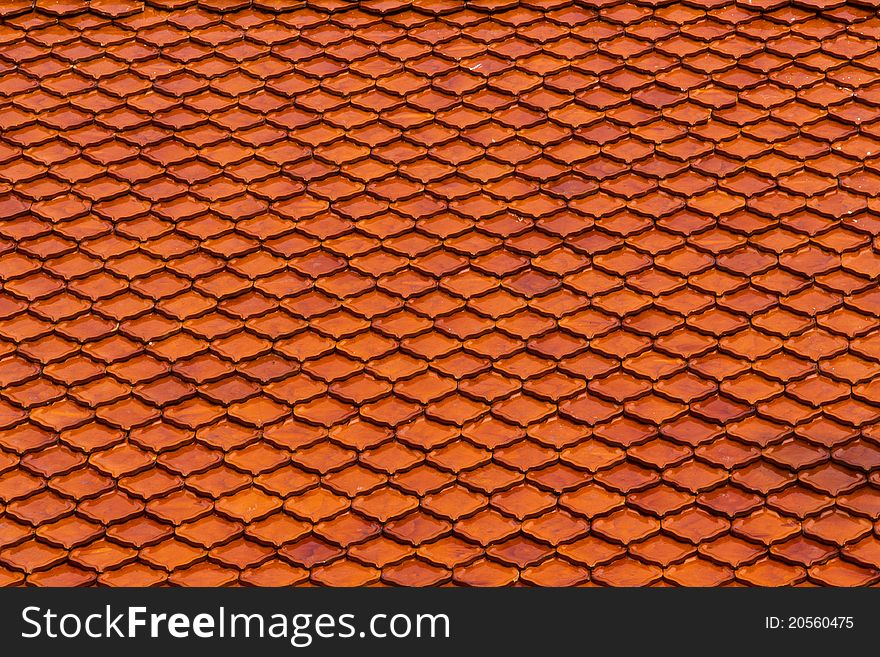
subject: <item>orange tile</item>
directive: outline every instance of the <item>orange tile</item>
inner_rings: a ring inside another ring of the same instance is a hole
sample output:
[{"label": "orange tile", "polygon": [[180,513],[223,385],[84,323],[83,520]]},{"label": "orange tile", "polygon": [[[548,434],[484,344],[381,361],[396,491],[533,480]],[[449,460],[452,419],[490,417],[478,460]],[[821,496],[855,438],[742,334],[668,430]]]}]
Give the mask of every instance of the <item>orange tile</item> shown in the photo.
[{"label": "orange tile", "polygon": [[[36,9],[13,22],[3,53],[23,74],[0,80],[0,93],[14,106],[0,148],[0,584],[54,586],[390,585],[394,586],[777,585],[865,586],[878,582],[880,366],[877,221],[876,47],[869,12],[716,3],[711,26],[699,8],[636,3],[600,9],[519,2],[499,13],[487,3],[389,6],[364,23],[333,3],[229,13],[207,2],[195,16],[180,7]],[[127,26],[143,25],[122,41],[105,20],[115,14]],[[75,59],[81,75],[64,71],[52,55]],[[161,76],[146,55],[157,47],[165,54]],[[718,39],[729,17],[739,35]],[[149,26],[173,24],[173,36]]]}]

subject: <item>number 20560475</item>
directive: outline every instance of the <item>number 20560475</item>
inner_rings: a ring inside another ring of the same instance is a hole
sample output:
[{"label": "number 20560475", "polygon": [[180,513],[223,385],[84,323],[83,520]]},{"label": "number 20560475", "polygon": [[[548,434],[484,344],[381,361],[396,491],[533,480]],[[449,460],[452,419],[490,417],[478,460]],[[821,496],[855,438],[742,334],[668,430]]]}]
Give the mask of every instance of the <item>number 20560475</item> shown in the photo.
[{"label": "number 20560475", "polygon": [[786,617],[770,616],[765,616],[765,629],[854,629],[854,618],[849,616],[790,616]]}]

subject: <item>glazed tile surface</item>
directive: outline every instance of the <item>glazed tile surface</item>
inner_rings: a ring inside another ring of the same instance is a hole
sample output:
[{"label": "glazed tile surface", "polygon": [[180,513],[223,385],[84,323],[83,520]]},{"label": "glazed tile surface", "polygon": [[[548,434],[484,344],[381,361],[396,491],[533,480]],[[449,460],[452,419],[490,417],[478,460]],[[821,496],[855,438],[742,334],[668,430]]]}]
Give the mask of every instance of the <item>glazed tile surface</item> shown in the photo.
[{"label": "glazed tile surface", "polygon": [[685,585],[866,585],[880,581],[880,130],[880,24],[871,2],[694,0],[686,3],[544,0],[307,0],[6,0],[0,14],[0,583],[43,585]]}]

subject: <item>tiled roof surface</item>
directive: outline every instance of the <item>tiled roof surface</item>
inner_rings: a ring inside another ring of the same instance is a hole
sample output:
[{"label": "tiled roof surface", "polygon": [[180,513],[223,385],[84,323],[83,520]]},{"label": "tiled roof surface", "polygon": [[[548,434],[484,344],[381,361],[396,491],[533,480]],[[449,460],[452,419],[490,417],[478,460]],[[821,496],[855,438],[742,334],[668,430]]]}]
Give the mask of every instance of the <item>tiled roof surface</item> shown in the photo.
[{"label": "tiled roof surface", "polygon": [[861,585],[880,580],[880,287],[880,23],[869,3],[695,0],[686,3],[459,0],[283,1],[193,0],[5,0],[0,12],[0,582],[60,585],[372,584]]}]

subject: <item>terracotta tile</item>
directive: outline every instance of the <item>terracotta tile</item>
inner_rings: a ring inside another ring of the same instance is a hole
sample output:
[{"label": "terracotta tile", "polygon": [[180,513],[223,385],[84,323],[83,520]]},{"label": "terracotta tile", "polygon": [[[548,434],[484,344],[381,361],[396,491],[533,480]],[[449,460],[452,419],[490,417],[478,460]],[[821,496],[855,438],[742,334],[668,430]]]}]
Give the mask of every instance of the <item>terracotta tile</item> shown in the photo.
[{"label": "terracotta tile", "polygon": [[239,539],[215,548],[208,553],[211,559],[227,567],[233,568],[237,571],[243,570],[248,567],[256,566],[272,558],[274,549],[243,539]]},{"label": "terracotta tile", "polygon": [[30,574],[39,571],[44,570],[63,563],[66,557],[66,551],[43,544],[34,540],[30,540],[13,547],[5,548],[0,553],[0,561],[7,565]]},{"label": "terracotta tile", "polygon": [[631,586],[645,586],[656,582],[662,575],[662,571],[659,567],[643,564],[625,557],[615,561],[610,564],[597,566],[592,572],[593,580],[605,585],[630,587]]},{"label": "terracotta tile", "polygon": [[240,576],[240,581],[245,584],[253,586],[270,586],[274,587],[291,586],[304,582],[308,576],[308,571],[292,566],[276,559],[265,563],[255,568],[249,568],[243,571]]},{"label": "terracotta tile", "polygon": [[751,565],[740,567],[736,572],[738,579],[755,586],[788,586],[798,583],[804,579],[805,575],[804,569],[798,566],[789,565],[768,559],[763,559]]},{"label": "terracotta tile", "polygon": [[188,490],[180,490],[152,500],[147,503],[146,508],[147,512],[158,519],[175,525],[197,518],[210,512],[213,506],[212,502],[205,498],[199,496]]},{"label": "terracotta tile", "polygon": [[506,566],[487,560],[479,560],[467,566],[456,568],[453,572],[453,579],[458,583],[469,586],[485,587],[489,586],[493,587],[509,585],[515,582],[518,577],[518,572],[516,568]]},{"label": "terracotta tile", "polygon": [[188,542],[207,548],[211,548],[219,544],[225,543],[243,532],[245,526],[209,514],[197,520],[180,525],[175,531],[176,535]]},{"label": "terracotta tile", "polygon": [[451,575],[450,571],[432,565],[416,559],[412,559],[387,567],[383,569],[383,581],[398,586],[438,586],[448,581]]},{"label": "terracotta tile", "polygon": [[302,566],[309,569],[316,565],[326,563],[337,558],[345,552],[315,537],[307,537],[290,545],[286,546],[279,551],[280,555],[295,565]]},{"label": "terracotta tile", "polygon": [[526,568],[522,573],[522,580],[538,586],[563,587],[580,585],[588,580],[589,574],[587,569],[569,563],[561,559],[549,559],[536,566]]},{"label": "terracotta tile", "polygon": [[[0,580],[38,585],[565,585],[868,585],[876,582],[872,524],[878,517],[877,315],[873,156],[875,52],[867,12],[825,7],[829,19],[809,19],[818,8],[722,4],[707,23],[698,8],[622,6],[592,12],[548,3],[509,10],[486,24],[484,2],[459,15],[424,4],[362,20],[340,7],[251,9],[221,17],[216,2],[200,8],[76,8],[55,28],[56,11],[42,6],[14,21],[6,49],[24,73],[0,84],[11,104],[0,206],[0,385],[0,500],[4,513]],[[86,78],[65,72],[56,56],[75,63]]]},{"label": "terracotta tile", "polygon": [[840,587],[847,586],[864,586],[874,584],[880,576],[880,572],[873,568],[867,568],[836,558],[824,563],[810,568],[808,572],[812,579],[823,585]]},{"label": "terracotta tile", "polygon": [[281,507],[281,500],[266,494],[256,489],[246,489],[236,494],[218,499],[215,508],[222,514],[232,519],[250,522],[263,518]]},{"label": "terracotta tile", "polygon": [[378,579],[380,572],[376,569],[342,559],[326,566],[319,566],[314,569],[312,574],[313,580],[317,583],[329,586],[340,586],[345,587],[364,586],[374,582]]},{"label": "terracotta tile", "polygon": [[440,538],[449,533],[452,527],[449,523],[432,517],[420,511],[417,511],[402,518],[392,521],[386,525],[386,532],[394,539],[417,546],[423,543]]},{"label": "terracotta tile", "polygon": [[69,500],[60,497],[49,491],[45,491],[21,500],[11,502],[6,508],[6,512],[19,520],[35,526],[54,521],[70,514],[75,508],[75,504]]},{"label": "terracotta tile", "polygon": [[612,541],[625,544],[648,537],[660,530],[660,523],[654,519],[644,516],[633,510],[627,509],[622,509],[611,514],[594,520],[591,529],[602,537]]},{"label": "terracotta tile", "polygon": [[589,526],[586,521],[563,510],[555,510],[541,516],[527,520],[522,525],[523,532],[539,540],[555,546],[568,542],[586,533]]},{"label": "terracotta tile", "polygon": [[495,544],[486,551],[487,555],[497,561],[520,568],[534,565],[546,559],[552,552],[548,547],[527,538],[516,537],[501,543]]},{"label": "terracotta tile", "polygon": [[135,518],[126,522],[112,526],[107,531],[107,536],[115,541],[125,545],[137,548],[157,543],[170,536],[172,532],[172,526],[149,518]]},{"label": "terracotta tile", "polygon": [[35,586],[52,587],[67,587],[88,586],[93,584],[96,577],[94,573],[69,565],[63,564],[50,569],[32,574],[27,577],[27,583]]},{"label": "terracotta tile", "polygon": [[190,567],[176,570],[168,577],[168,582],[176,586],[195,587],[218,587],[231,585],[237,578],[238,571],[207,562],[202,562]]},{"label": "terracotta tile", "polygon": [[167,575],[163,571],[152,568],[142,563],[137,562],[112,571],[109,571],[101,574],[97,580],[102,584],[108,586],[133,586],[142,587],[155,586],[159,585],[167,579]]},{"label": "terracotta tile", "polygon": [[472,544],[454,536],[447,536],[436,541],[418,546],[417,554],[435,564],[449,568],[474,561],[482,555],[483,551]]},{"label": "terracotta tile", "polygon": [[127,548],[106,540],[98,540],[83,547],[75,548],[68,553],[68,558],[76,565],[99,572],[104,572],[134,561],[138,555],[134,549]]},{"label": "terracotta tile", "polygon": [[727,532],[731,526],[729,522],[713,515],[701,509],[692,508],[675,515],[664,518],[661,523],[662,528],[676,537],[697,544],[710,540]]},{"label": "terracotta tile", "polygon": [[854,542],[870,533],[872,528],[871,522],[864,518],[855,517],[838,510],[833,510],[816,517],[811,517],[803,523],[805,534],[823,541],[841,546]]},{"label": "terracotta tile", "polygon": [[834,554],[834,550],[828,546],[803,536],[797,536],[787,541],[773,546],[770,551],[774,556],[790,564],[808,566],[825,561]]},{"label": "terracotta tile", "polygon": [[[87,544],[101,536],[102,532],[100,525],[86,521],[75,516],[69,516],[55,522],[41,526],[36,531],[37,536],[52,545],[68,549]],[[14,524],[10,521],[4,532],[6,537],[20,539],[25,538],[28,534],[24,527]],[[10,544],[18,540],[9,540]]]},{"label": "terracotta tile", "polygon": [[693,558],[682,563],[674,565],[666,569],[664,576],[677,584],[685,586],[721,586],[732,580],[735,572],[730,568],[697,558]]},{"label": "terracotta tile", "polygon": [[185,544],[175,539],[170,539],[157,544],[143,548],[140,552],[140,557],[150,565],[170,571],[189,566],[203,559],[206,555],[205,551]]}]

